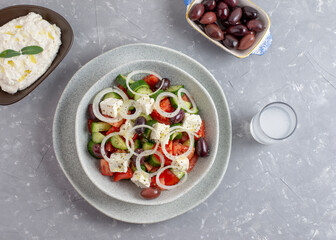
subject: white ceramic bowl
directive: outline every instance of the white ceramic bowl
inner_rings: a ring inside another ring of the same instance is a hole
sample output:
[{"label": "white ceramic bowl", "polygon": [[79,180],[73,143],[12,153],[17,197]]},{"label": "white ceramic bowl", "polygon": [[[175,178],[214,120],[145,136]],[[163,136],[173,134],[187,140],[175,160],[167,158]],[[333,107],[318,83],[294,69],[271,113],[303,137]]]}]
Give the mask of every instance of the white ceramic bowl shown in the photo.
[{"label": "white ceramic bowl", "polygon": [[245,58],[251,54],[262,55],[267,51],[271,44],[272,40],[272,36],[270,32],[270,28],[271,24],[270,19],[266,12],[261,8],[252,2],[248,0],[239,0],[239,6],[247,6],[252,7],[258,10],[259,14],[259,19],[264,23],[265,27],[264,31],[260,32],[261,33],[256,34],[256,39],[253,45],[249,49],[245,50],[233,50],[226,48],[223,44],[218,41],[211,38],[202,31],[199,26],[189,19],[189,12],[193,5],[203,2],[203,0],[185,0],[185,4],[187,5],[186,18],[189,24],[200,33],[209,40],[224,50],[239,58]]},{"label": "white ceramic bowl", "polygon": [[[186,72],[170,64],[158,61],[134,61],[126,64],[114,69],[99,80],[89,89],[80,102],[77,110],[75,132],[77,152],[82,166],[89,179],[103,192],[112,197],[122,201],[136,204],[149,205],[157,205],[170,202],[180,197],[196,185],[206,174],[210,169],[215,159],[217,151],[219,135],[219,127],[217,111],[213,101],[211,97],[203,86],[199,82]],[[87,128],[87,112],[88,106],[99,91],[110,86],[114,85],[114,81],[118,74],[126,74],[135,70],[150,70],[156,72],[162,76],[171,79],[173,85],[184,85],[194,98],[198,106],[200,115],[205,122],[206,139],[209,145],[210,151],[210,155],[205,158],[199,158],[197,164],[189,174],[186,182],[178,188],[168,191],[163,191],[158,199],[148,200],[143,199],[140,195],[141,189],[130,181],[124,180],[117,182],[111,181],[111,178],[101,175],[99,168],[99,160],[94,159],[87,151],[87,145],[89,138],[89,134]]]}]

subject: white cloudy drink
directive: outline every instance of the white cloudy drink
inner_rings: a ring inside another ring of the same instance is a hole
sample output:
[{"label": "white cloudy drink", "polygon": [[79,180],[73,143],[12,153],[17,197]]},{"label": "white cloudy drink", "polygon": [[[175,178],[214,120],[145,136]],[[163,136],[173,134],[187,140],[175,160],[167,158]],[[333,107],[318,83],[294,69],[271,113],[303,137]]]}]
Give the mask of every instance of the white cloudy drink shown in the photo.
[{"label": "white cloudy drink", "polygon": [[288,105],[284,103],[279,102],[275,102],[268,105],[261,111],[256,115],[255,115],[251,121],[250,127],[251,133],[255,140],[263,144],[270,144],[278,142],[283,140],[287,138],[294,132],[296,127],[297,121],[296,115],[293,109]]}]

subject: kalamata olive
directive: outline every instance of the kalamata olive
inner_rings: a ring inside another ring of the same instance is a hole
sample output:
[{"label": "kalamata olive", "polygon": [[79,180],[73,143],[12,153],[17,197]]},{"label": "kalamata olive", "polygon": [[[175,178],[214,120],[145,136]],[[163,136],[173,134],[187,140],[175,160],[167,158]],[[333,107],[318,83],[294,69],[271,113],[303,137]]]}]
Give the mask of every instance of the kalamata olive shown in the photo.
[{"label": "kalamata olive", "polygon": [[163,80],[163,84],[161,89],[163,90],[167,90],[170,86],[170,82],[172,82],[167,78],[163,78],[163,79],[157,82],[154,87],[155,90],[159,89],[161,86]]},{"label": "kalamata olive", "polygon": [[[136,166],[136,163],[137,155],[132,155],[131,159],[134,166]],[[139,148],[135,150],[135,153],[139,154],[143,152],[144,150],[141,148]],[[143,156],[140,160],[140,165],[141,165],[145,162],[145,158],[147,157]]]},{"label": "kalamata olive", "polygon": [[238,48],[240,50],[245,50],[251,47],[255,41],[255,35],[253,34],[247,34],[247,35],[243,37],[240,41]]},{"label": "kalamata olive", "polygon": [[227,34],[226,33],[225,38],[223,41],[224,46],[225,46],[230,49],[235,49],[237,48],[239,44],[239,40],[233,36],[229,34]]},{"label": "kalamata olive", "polygon": [[170,119],[171,123],[175,124],[180,122],[184,119],[185,115],[185,111],[181,109],[177,115],[171,118]]},{"label": "kalamata olive", "polygon": [[101,153],[101,145],[99,144],[95,144],[93,147],[92,152],[93,150],[94,155],[98,158],[103,158],[102,154]]},{"label": "kalamata olive", "polygon": [[245,16],[244,18],[244,15],[243,15],[240,20],[241,24],[247,25],[246,24],[248,20]]},{"label": "kalamata olive", "polygon": [[224,0],[225,3],[231,7],[232,7],[232,8],[237,6],[238,2],[238,0]]},{"label": "kalamata olive", "polygon": [[189,18],[193,21],[200,19],[204,13],[205,9],[203,4],[199,3],[201,4],[197,4],[192,7],[189,13]]},{"label": "kalamata olive", "polygon": [[[145,125],[146,123],[146,118],[142,116],[138,116],[140,117],[136,118],[134,124],[135,126],[140,125]],[[144,127],[140,128],[135,129],[135,130],[138,135],[142,135],[144,133],[145,129]]]},{"label": "kalamata olive", "polygon": [[233,26],[232,26],[228,28],[227,33],[228,33],[234,36],[239,37],[245,36],[248,32],[248,31],[247,27],[241,24]]},{"label": "kalamata olive", "polygon": [[259,32],[263,31],[264,29],[264,27],[262,23],[260,23],[262,22],[256,19],[254,19],[249,21],[248,21],[246,25],[248,29],[254,31],[258,33]]},{"label": "kalamata olive", "polygon": [[223,20],[226,20],[228,18],[229,14],[229,8],[227,4],[223,2],[219,2],[217,5],[216,12],[217,10],[217,17]]},{"label": "kalamata olive", "polygon": [[238,7],[239,8],[237,8],[231,12],[231,14],[229,16],[228,20],[229,24],[234,25],[235,25],[238,23],[242,16],[242,9]]},{"label": "kalamata olive", "polygon": [[205,33],[211,38],[215,40],[216,40],[220,41],[224,39],[224,35],[222,30],[219,28],[217,24],[213,23],[208,25],[205,27]]},{"label": "kalamata olive", "polygon": [[259,14],[257,10],[251,7],[245,6],[247,7],[243,7],[243,14],[246,19],[253,19],[257,18]]},{"label": "kalamata olive", "polygon": [[206,141],[203,137],[201,137],[197,140],[196,147],[196,152],[198,156],[203,157],[207,156],[209,154],[209,150],[208,145]]},{"label": "kalamata olive", "polygon": [[214,23],[217,19],[217,17],[215,13],[210,11],[211,12],[206,12],[202,17],[200,20],[200,23],[203,24],[207,24]]},{"label": "kalamata olive", "polygon": [[93,111],[93,104],[89,104],[88,108],[89,118],[92,120],[97,120],[97,119]]},{"label": "kalamata olive", "polygon": [[214,0],[205,0],[203,3],[205,7],[205,8],[207,11],[211,11],[215,9],[216,5],[216,1]]},{"label": "kalamata olive", "polygon": [[154,199],[160,196],[161,191],[157,188],[153,187],[148,187],[150,188],[147,188],[141,191],[141,193],[140,193],[143,198],[148,199]]},{"label": "kalamata olive", "polygon": [[226,20],[224,21],[223,21],[220,23],[224,26],[222,27],[229,28],[230,26],[230,25],[228,21]]}]

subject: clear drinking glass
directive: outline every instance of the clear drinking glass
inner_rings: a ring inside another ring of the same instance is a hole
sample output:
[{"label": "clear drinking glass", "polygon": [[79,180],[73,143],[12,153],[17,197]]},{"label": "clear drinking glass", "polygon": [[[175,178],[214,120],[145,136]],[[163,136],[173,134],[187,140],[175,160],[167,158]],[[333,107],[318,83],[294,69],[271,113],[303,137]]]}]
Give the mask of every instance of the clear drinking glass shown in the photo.
[{"label": "clear drinking glass", "polygon": [[250,130],[253,137],[256,141],[262,144],[271,144],[276,143],[282,141],[286,139],[293,134],[296,128],[297,124],[297,116],[293,108],[287,104],[282,102],[275,102],[267,105],[258,113],[252,118],[250,125]]}]

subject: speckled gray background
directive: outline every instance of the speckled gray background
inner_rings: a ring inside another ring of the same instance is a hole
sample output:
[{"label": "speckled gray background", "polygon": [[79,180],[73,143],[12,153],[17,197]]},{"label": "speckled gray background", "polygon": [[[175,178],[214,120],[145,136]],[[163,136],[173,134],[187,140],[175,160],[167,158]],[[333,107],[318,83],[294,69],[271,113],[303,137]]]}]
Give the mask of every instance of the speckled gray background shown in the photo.
[{"label": "speckled gray background", "polygon": [[[336,101],[336,16],[336,0],[307,1],[277,0],[254,1],[269,13],[272,23],[273,44],[264,57],[254,56],[241,60],[228,55],[202,37],[185,22],[185,8],[182,0],[133,0],[113,1],[101,0],[91,1],[45,0],[25,1],[1,0],[0,8],[21,3],[37,4],[48,7],[62,14],[72,25],[75,35],[75,42],[69,54],[54,72],[31,94],[20,102],[10,106],[0,108],[0,206],[0,239],[207,239],[258,239],[262,240],[285,239],[336,239],[336,165],[335,161],[336,141],[336,117],[334,105]],[[59,97],[70,78],[81,66],[96,56],[115,47],[134,42],[153,43],[173,48],[194,58],[210,70],[219,81],[228,99],[233,121],[233,147],[230,165],[222,183],[214,194],[203,204],[183,215],[165,222],[151,225],[133,225],[111,219],[94,209],[79,196],[67,180],[59,167],[52,148],[52,120]],[[270,146],[262,146],[252,141],[248,129],[249,119],[265,104],[277,100],[286,101],[295,107],[300,123],[296,133],[286,143]]]}]

